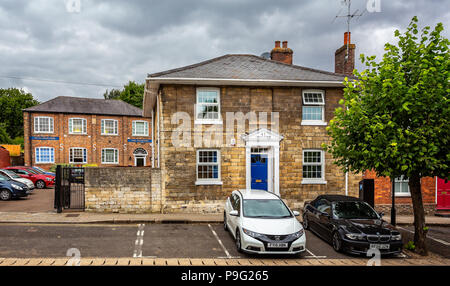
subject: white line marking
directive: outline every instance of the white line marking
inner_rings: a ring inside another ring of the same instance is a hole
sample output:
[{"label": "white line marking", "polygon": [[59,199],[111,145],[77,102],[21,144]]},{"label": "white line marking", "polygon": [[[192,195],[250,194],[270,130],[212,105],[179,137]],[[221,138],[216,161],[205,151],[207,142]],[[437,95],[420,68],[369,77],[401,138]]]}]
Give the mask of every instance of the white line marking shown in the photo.
[{"label": "white line marking", "polygon": [[306,251],[310,254],[311,254],[312,257],[317,258],[320,256],[317,256],[308,249],[306,247]]},{"label": "white line marking", "polygon": [[209,223],[208,226],[215,237],[217,241],[218,241],[225,253],[227,257],[227,258],[231,258],[231,256],[227,250],[218,236]]},{"label": "white line marking", "polygon": [[133,257],[142,257],[142,248],[143,242],[144,230],[145,224],[138,224],[137,238],[135,242],[135,248],[133,252]]},{"label": "white line marking", "polygon": [[[431,236],[427,235],[426,238],[429,238],[435,241],[445,245],[448,246],[450,246],[450,243],[440,239],[435,238]],[[411,233],[415,233],[414,232],[409,230],[402,227],[396,227],[402,229]]]},{"label": "white line marking", "polygon": [[303,256],[306,258],[317,258],[317,259],[321,258],[325,258],[328,256],[312,256],[308,255],[310,256]]}]

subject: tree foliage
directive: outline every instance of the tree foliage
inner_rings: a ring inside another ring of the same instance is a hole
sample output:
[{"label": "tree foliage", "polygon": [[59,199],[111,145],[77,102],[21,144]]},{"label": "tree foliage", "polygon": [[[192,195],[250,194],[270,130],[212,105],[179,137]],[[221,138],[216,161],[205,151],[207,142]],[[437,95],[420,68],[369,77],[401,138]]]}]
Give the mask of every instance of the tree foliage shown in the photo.
[{"label": "tree foliage", "polygon": [[144,91],[144,84],[140,84],[133,81],[129,81],[129,83],[125,85],[122,90],[117,89],[113,89],[109,91],[107,89],[104,95],[104,99],[119,99],[137,107],[142,108]]},{"label": "tree foliage", "polygon": [[332,139],[330,145],[325,146],[343,169],[355,172],[363,172],[367,170],[374,170],[378,176],[388,176],[392,178],[403,176],[410,179],[410,187],[414,210],[416,230],[415,244],[420,253],[426,254],[424,242],[424,222],[423,207],[420,186],[420,178],[430,176],[448,177],[450,161],[450,146],[449,69],[449,59],[448,40],[441,35],[444,27],[440,22],[432,32],[428,26],[419,31],[417,25],[418,20],[415,16],[403,35],[397,30],[394,35],[398,38],[398,45],[385,44],[385,54],[378,64],[373,56],[366,57],[361,54],[361,60],[366,69],[360,73],[355,70],[354,74],[358,80],[345,80],[344,99],[340,102],[345,107],[336,109],[334,118],[327,129]]},{"label": "tree foliage", "polygon": [[22,110],[39,104],[39,102],[33,98],[32,94],[28,93],[21,89],[13,88],[6,89],[0,89],[0,122],[3,123],[7,133],[10,138],[14,138],[18,137],[23,136],[23,114]]}]

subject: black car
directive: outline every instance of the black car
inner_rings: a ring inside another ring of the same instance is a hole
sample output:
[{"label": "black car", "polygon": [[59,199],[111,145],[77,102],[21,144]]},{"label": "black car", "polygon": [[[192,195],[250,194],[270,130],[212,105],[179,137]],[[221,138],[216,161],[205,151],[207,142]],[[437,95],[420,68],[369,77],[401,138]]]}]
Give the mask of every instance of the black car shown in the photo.
[{"label": "black car", "polygon": [[354,254],[366,254],[370,248],[374,248],[379,249],[381,254],[399,254],[402,250],[402,238],[400,232],[396,230],[393,226],[382,220],[382,214],[378,214],[370,205],[358,198],[338,195],[322,195],[310,202],[306,202],[303,211],[303,224],[305,229],[309,229],[317,235],[332,244],[333,248],[339,252],[346,252]]}]

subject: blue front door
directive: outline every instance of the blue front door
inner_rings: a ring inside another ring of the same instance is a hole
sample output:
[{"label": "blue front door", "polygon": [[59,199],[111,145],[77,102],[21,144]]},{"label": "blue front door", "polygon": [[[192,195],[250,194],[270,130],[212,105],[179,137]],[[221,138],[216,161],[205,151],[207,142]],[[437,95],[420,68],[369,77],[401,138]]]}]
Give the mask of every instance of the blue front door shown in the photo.
[{"label": "blue front door", "polygon": [[251,157],[251,188],[254,189],[264,190],[268,191],[268,185],[267,181],[268,175],[268,165],[267,154],[252,154]]}]

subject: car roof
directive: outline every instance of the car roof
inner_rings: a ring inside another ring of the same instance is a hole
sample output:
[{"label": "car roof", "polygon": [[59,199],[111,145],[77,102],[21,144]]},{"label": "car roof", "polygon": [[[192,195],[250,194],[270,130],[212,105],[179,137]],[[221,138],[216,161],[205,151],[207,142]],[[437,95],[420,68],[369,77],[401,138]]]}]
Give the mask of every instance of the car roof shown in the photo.
[{"label": "car roof", "polygon": [[243,199],[278,199],[280,198],[276,195],[270,192],[264,190],[250,189],[239,189],[241,190],[235,190],[241,194]]},{"label": "car roof", "polygon": [[323,199],[327,200],[331,202],[346,201],[363,201],[360,199],[355,197],[342,195],[320,195],[315,199],[318,200]]}]

